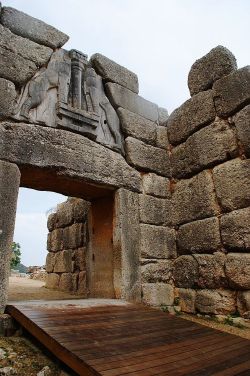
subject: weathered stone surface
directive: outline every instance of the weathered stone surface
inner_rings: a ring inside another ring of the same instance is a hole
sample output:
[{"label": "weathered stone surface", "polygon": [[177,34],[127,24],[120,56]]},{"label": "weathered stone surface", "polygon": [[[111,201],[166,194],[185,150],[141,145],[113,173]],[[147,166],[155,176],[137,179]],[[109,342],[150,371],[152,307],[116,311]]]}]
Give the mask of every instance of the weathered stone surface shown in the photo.
[{"label": "weathered stone surface", "polygon": [[65,250],[63,251],[57,252],[55,255],[54,273],[59,273],[72,272],[72,255],[71,251],[67,250]]},{"label": "weathered stone surface", "polygon": [[242,108],[246,105],[250,103],[250,65],[240,69],[227,76],[220,79],[221,80],[216,81],[213,87],[214,95],[214,101],[217,114],[221,117],[226,117],[234,113]]},{"label": "weathered stone surface", "polygon": [[168,132],[167,128],[163,126],[157,126],[156,129],[156,146],[163,149],[167,150],[169,149]]},{"label": "weathered stone surface", "polygon": [[153,173],[148,173],[143,175],[142,179],[143,189],[144,193],[150,195],[163,198],[169,198],[171,197],[170,184],[170,180],[166,178],[157,175]]},{"label": "weathered stone surface", "polygon": [[15,86],[12,82],[7,80],[3,78],[0,78],[0,117],[5,117],[10,115],[13,110],[14,105],[14,101],[16,97],[16,93]]},{"label": "weathered stone surface", "polygon": [[[141,181],[140,174],[128,165],[120,154],[114,152],[80,135],[61,130],[21,123],[16,124],[7,122],[1,124],[0,133],[0,159],[5,159],[16,163],[22,165],[22,177],[24,177],[25,170],[31,168],[36,168],[38,179],[40,175],[48,169],[50,172],[50,180],[41,178],[38,183],[40,190],[44,184],[44,189],[55,191],[68,195],[71,187],[73,190],[73,183],[80,182],[82,184],[86,181],[91,184],[100,185],[108,187],[126,187],[134,191],[140,191],[141,187]],[[33,178],[28,184],[34,184]],[[55,181],[60,181],[60,184],[55,184]],[[71,183],[69,188],[69,178]],[[81,193],[83,189],[81,184]]]},{"label": "weathered stone surface", "polygon": [[225,266],[225,272],[229,282],[230,287],[237,289],[241,289],[245,290],[250,289],[250,254],[244,254],[230,253],[227,257],[226,263]]},{"label": "weathered stone surface", "polygon": [[137,114],[122,108],[123,107],[119,107],[117,111],[121,124],[122,130],[126,136],[130,136],[138,139],[150,144],[155,145],[156,143],[156,129],[157,127],[155,123]]},{"label": "weathered stone surface", "polygon": [[87,252],[85,247],[81,247],[83,248],[76,249],[73,254],[74,254],[74,258],[73,256],[74,262],[75,270],[81,271],[85,270],[86,266],[86,252]]},{"label": "weathered stone surface", "polygon": [[244,151],[247,157],[250,157],[250,105],[248,105],[233,117],[233,121],[236,127],[237,135],[240,142],[244,149]]},{"label": "weathered stone surface", "polygon": [[196,286],[198,279],[198,264],[197,262],[193,256],[179,256],[174,262],[174,269],[173,273],[175,284],[175,286],[183,288],[191,288]]},{"label": "weathered stone surface", "polygon": [[20,181],[20,172],[16,165],[8,163],[9,162],[0,161],[0,227],[1,231],[0,236],[0,313],[3,313],[7,300],[7,294],[9,275],[9,264],[14,231],[16,208],[17,199]]},{"label": "weathered stone surface", "polygon": [[179,289],[178,290],[179,302],[181,309],[181,311],[188,313],[195,313],[195,303],[196,291],[191,289],[185,289],[181,288]]},{"label": "weathered stone surface", "polygon": [[174,289],[172,285],[163,283],[146,283],[142,285],[143,298],[143,302],[146,304],[155,306],[168,305],[173,305],[174,301]]},{"label": "weathered stone surface", "polygon": [[64,249],[73,249],[78,248],[83,246],[86,240],[86,225],[82,223],[75,223],[69,227],[64,228],[63,231],[63,243]]},{"label": "weathered stone surface", "polygon": [[163,259],[176,258],[176,252],[175,231],[176,230],[161,226],[156,226],[145,224],[140,224],[140,246],[141,256],[145,258],[156,258]]},{"label": "weathered stone surface", "polygon": [[224,215],[221,218],[221,234],[223,243],[226,248],[236,251],[237,250],[250,251],[250,207],[238,210]]},{"label": "weathered stone surface", "polygon": [[237,308],[240,314],[243,315],[246,313],[250,312],[250,291],[239,291],[237,295]]},{"label": "weathered stone surface", "polygon": [[136,93],[139,93],[139,88],[138,79],[137,75],[126,68],[120,65],[99,53],[95,53],[97,54],[92,55],[90,61],[98,74],[101,75],[105,82],[113,82],[123,86],[128,89]]},{"label": "weathered stone surface", "polygon": [[242,160],[238,158],[231,161],[226,162],[223,164],[214,168],[213,173],[215,187],[217,196],[219,203],[222,207],[223,211],[230,211],[241,208],[245,207],[250,206],[250,160]]},{"label": "weathered stone surface", "polygon": [[56,229],[56,224],[58,219],[57,217],[57,213],[52,213],[48,216],[47,223],[47,227],[50,232],[55,229]]},{"label": "weathered stone surface", "polygon": [[74,199],[73,213],[74,221],[77,222],[84,222],[87,218],[91,203],[85,200],[79,199]]},{"label": "weathered stone surface", "polygon": [[69,292],[73,291],[74,285],[73,287],[72,274],[70,273],[63,273],[62,275],[61,273],[59,284],[59,290],[63,291],[67,291]]},{"label": "weathered stone surface", "polygon": [[228,290],[209,290],[203,289],[205,290],[198,290],[196,294],[196,298],[195,305],[197,310],[202,313],[213,314],[227,314],[234,313],[236,309],[235,292]]},{"label": "weathered stone surface", "polygon": [[145,99],[120,85],[113,83],[107,83],[105,86],[107,93],[109,99],[115,108],[121,107],[144,117],[149,120],[154,122],[158,122],[158,106],[155,104]]},{"label": "weathered stone surface", "polygon": [[201,220],[196,221],[189,223],[180,226],[177,235],[177,245],[179,254],[194,253],[211,253],[219,249],[221,245],[219,225],[219,219],[214,217],[212,218],[208,218]]},{"label": "weathered stone surface", "polygon": [[198,271],[199,275],[197,283],[198,287],[202,288],[214,289],[222,287],[227,287],[227,282],[225,274],[225,267],[226,255],[221,252],[217,252],[212,255],[202,255],[196,254],[192,256],[197,260],[198,266]]},{"label": "weathered stone surface", "polygon": [[230,157],[236,156],[238,149],[237,142],[233,130],[231,129],[226,121],[220,120],[200,130],[188,138],[186,142],[176,147],[172,150],[171,160],[173,176],[177,178],[183,178],[202,170],[205,168],[213,166],[221,162],[225,161]]},{"label": "weathered stone surface", "polygon": [[45,23],[22,12],[10,7],[3,7],[1,14],[1,23],[8,28],[14,33],[21,36],[29,39],[40,44],[53,48],[57,48],[62,46],[68,41],[69,37],[55,28]]},{"label": "weathered stone surface", "polygon": [[48,234],[47,243],[47,250],[51,252],[55,252],[59,251],[63,249],[63,230],[61,229],[56,229],[54,230]]},{"label": "weathered stone surface", "polygon": [[83,295],[85,297],[87,297],[87,293],[86,280],[86,273],[85,271],[81,271],[79,274],[78,281],[78,291],[77,289],[78,294]]},{"label": "weathered stone surface", "polygon": [[126,156],[128,163],[137,168],[141,170],[155,172],[161,175],[169,177],[170,175],[170,163],[168,154],[165,150],[148,145],[132,137],[128,137],[125,141]]},{"label": "weathered stone surface", "polygon": [[170,200],[162,199],[146,195],[140,195],[140,220],[142,223],[160,225],[170,225],[172,222],[172,206]]},{"label": "weathered stone surface", "polygon": [[66,200],[68,201],[61,203],[58,205],[57,206],[57,218],[56,227],[59,228],[63,228],[72,224],[74,220],[74,209],[73,205],[70,201]]},{"label": "weathered stone surface", "polygon": [[169,115],[167,109],[160,107],[158,107],[158,115],[159,125],[162,126],[167,126],[167,121],[169,117]]},{"label": "weathered stone surface", "polygon": [[142,283],[153,283],[162,282],[167,283],[171,281],[172,279],[173,266],[173,262],[169,260],[162,260],[158,262],[152,262],[152,260],[148,260],[146,264],[141,266],[142,279]]},{"label": "weathered stone surface", "polygon": [[113,236],[114,256],[114,287],[115,291],[120,290],[120,295],[123,299],[140,302],[141,300],[141,284],[140,261],[140,251],[139,238],[138,234],[140,234],[139,215],[139,199],[138,194],[124,189],[119,189],[115,195],[115,219]]},{"label": "weathered stone surface", "polygon": [[176,224],[180,224],[191,221],[208,217],[214,216],[218,214],[218,210],[215,198],[213,182],[211,174],[207,171],[204,171],[190,179],[180,181],[176,184],[174,192],[172,196],[173,210],[173,219]]},{"label": "weathered stone surface", "polygon": [[188,85],[190,92],[191,96],[201,91],[207,90],[212,88],[213,83],[222,77],[227,75],[231,73],[237,69],[237,63],[235,58],[233,54],[226,48],[222,46],[217,46],[211,50],[208,54],[197,60],[192,66],[188,76]]},{"label": "weathered stone surface", "polygon": [[46,277],[46,287],[50,289],[58,289],[59,285],[60,276],[58,274],[54,273],[48,273]]},{"label": "weathered stone surface", "polygon": [[215,112],[213,100],[212,91],[210,90],[208,91],[199,93],[188,100],[173,112],[171,114],[168,120],[168,135],[170,143],[174,145],[178,144],[184,141],[193,133],[198,130],[203,126],[212,122],[215,118]]},{"label": "weathered stone surface", "polygon": [[55,261],[55,254],[54,252],[50,252],[47,254],[46,261],[46,272],[48,273],[52,273],[54,269]]}]

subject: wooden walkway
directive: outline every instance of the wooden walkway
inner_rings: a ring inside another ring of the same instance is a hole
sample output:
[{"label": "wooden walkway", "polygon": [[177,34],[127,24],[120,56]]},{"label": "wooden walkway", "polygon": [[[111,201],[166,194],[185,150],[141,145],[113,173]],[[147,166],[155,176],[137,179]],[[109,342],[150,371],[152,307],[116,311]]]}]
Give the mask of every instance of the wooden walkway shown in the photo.
[{"label": "wooden walkway", "polygon": [[245,376],[250,375],[250,341],[196,324],[177,317],[171,316],[163,312],[142,306],[129,304],[122,306],[109,305],[83,308],[69,304],[62,307],[21,305],[8,305],[7,310],[20,324],[43,344],[57,357],[80,375],[131,376],[167,375],[174,376],[186,375],[193,376],[203,376],[207,375],[226,376],[234,375]]}]

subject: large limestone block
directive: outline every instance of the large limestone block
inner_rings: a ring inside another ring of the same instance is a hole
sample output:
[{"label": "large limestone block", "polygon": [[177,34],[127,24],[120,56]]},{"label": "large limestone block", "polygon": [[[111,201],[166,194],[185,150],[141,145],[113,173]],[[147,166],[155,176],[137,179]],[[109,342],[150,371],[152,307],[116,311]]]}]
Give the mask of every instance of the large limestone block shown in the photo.
[{"label": "large limestone block", "polygon": [[29,39],[40,44],[53,48],[57,48],[62,46],[68,41],[69,37],[55,28],[49,25],[44,22],[30,16],[22,12],[10,7],[3,7],[1,14],[1,23],[8,28],[14,33],[21,36]]},{"label": "large limestone block", "polygon": [[51,252],[55,252],[59,251],[63,249],[63,230],[61,229],[56,229],[54,230],[48,234],[47,243],[47,250]]},{"label": "large limestone block", "polygon": [[227,257],[227,258],[225,266],[225,272],[229,282],[229,284],[232,288],[237,289],[246,290],[250,289],[250,254],[246,254],[230,253]]},{"label": "large limestone block", "polygon": [[226,248],[236,251],[237,250],[250,251],[250,207],[242,209],[228,213],[229,214],[222,215],[221,220],[221,234],[223,243]]},{"label": "large limestone block", "polygon": [[196,254],[192,257],[194,257],[198,264],[198,272],[199,276],[198,277],[197,284],[199,288],[203,288],[214,289],[228,286],[227,281],[225,274],[225,267],[226,255],[221,252],[217,252],[212,255],[202,255]]},{"label": "large limestone block", "polygon": [[86,225],[82,223],[75,223],[70,226],[63,229],[63,245],[64,249],[75,249],[83,246],[86,242]]},{"label": "large limestone block", "polygon": [[83,248],[79,248],[73,251],[73,257],[75,270],[80,271],[81,271],[85,270],[86,266],[86,256],[87,252],[86,247],[81,247]]},{"label": "large limestone block", "polygon": [[[136,170],[129,166],[121,155],[80,135],[75,134],[67,131],[21,123],[16,124],[6,122],[1,124],[0,131],[0,158],[11,161],[23,166],[22,170],[34,168],[41,173],[46,170],[50,170],[50,176],[54,173],[61,182],[60,186],[54,186],[53,189],[61,193],[69,194],[69,178],[72,185],[72,181],[82,183],[87,181],[89,184],[100,185],[111,188],[118,187],[126,187],[134,191],[140,191],[141,187],[141,179],[140,175]],[[54,185],[53,181],[42,181],[39,183],[47,186],[42,188],[48,189],[48,184]],[[65,190],[62,183],[64,180]]]},{"label": "large limestone block", "polygon": [[74,220],[74,208],[73,204],[69,201],[68,200],[65,202],[61,203],[58,205],[57,206],[57,220],[56,227],[59,228],[63,228],[72,224]]},{"label": "large limestone block", "polygon": [[14,106],[14,102],[16,97],[16,93],[15,86],[12,82],[3,78],[0,78],[0,117],[4,117],[8,116],[12,113]]},{"label": "large limestone block", "polygon": [[137,75],[126,68],[120,65],[108,58],[101,54],[97,53],[92,55],[90,61],[98,74],[102,76],[103,80],[106,82],[113,82],[123,86],[128,89],[138,94],[139,90],[138,78]]},{"label": "large limestone block", "polygon": [[60,277],[59,286],[59,290],[64,291],[70,292],[74,290],[73,277],[72,279],[73,275],[72,273],[63,273]]},{"label": "large limestone block", "polygon": [[208,89],[208,91],[200,93],[194,96],[190,99],[185,102],[171,114],[169,118],[167,123],[168,135],[170,143],[174,145],[178,144],[184,141],[192,134],[203,126],[212,122],[215,118],[215,112],[213,100],[212,91]]},{"label": "large limestone block", "polygon": [[216,81],[213,87],[214,93],[214,101],[217,114],[221,117],[227,117],[243,107],[249,103],[250,99],[250,65],[240,69],[227,76],[220,79],[221,80]]},{"label": "large limestone block", "polygon": [[240,142],[243,147],[244,151],[248,158],[249,156],[250,158],[250,105],[248,105],[234,116],[233,119],[234,124],[236,128],[238,138]]},{"label": "large limestone block", "polygon": [[144,174],[142,178],[143,190],[144,193],[150,195],[157,197],[164,198],[170,198],[171,196],[170,184],[170,180],[167,178],[160,176],[157,175],[153,173],[146,173],[148,174]]},{"label": "large limestone block", "polygon": [[218,210],[215,198],[213,181],[211,175],[209,171],[204,171],[190,179],[181,180],[176,184],[174,192],[172,196],[173,210],[173,219],[176,224],[181,224],[183,223],[214,216],[218,214]]},{"label": "large limestone block", "polygon": [[245,207],[250,206],[250,160],[242,160],[238,158],[231,161],[225,162],[225,163],[214,168],[213,173],[214,182],[217,196],[219,203],[224,211],[230,211]]},{"label": "large limestone block", "polygon": [[197,290],[195,305],[197,310],[202,313],[209,314],[223,314],[223,315],[227,314],[234,313],[236,309],[236,303],[235,292],[228,290],[203,290]]},{"label": "large limestone block", "polygon": [[47,273],[46,280],[46,287],[50,289],[58,289],[59,285],[60,276],[58,274],[54,273]]},{"label": "large limestone block", "polygon": [[55,259],[54,270],[52,270],[56,273],[59,273],[72,272],[72,252],[68,250],[64,250],[66,251],[61,251],[56,253],[55,255]]},{"label": "large limestone block", "polygon": [[87,220],[88,213],[91,205],[92,204],[88,201],[80,199],[74,199],[73,213],[74,221],[77,222],[83,222]]},{"label": "large limestone block", "polygon": [[138,194],[124,189],[120,189],[116,191],[115,198],[115,216],[113,237],[114,253],[114,286],[115,290],[121,289],[121,297],[128,300],[141,302],[141,284],[140,261],[140,247],[139,242],[140,238],[139,209],[139,199]]},{"label": "large limestone block", "polygon": [[168,150],[170,147],[168,137],[168,129],[164,126],[157,126],[156,129],[156,146],[163,149]]},{"label": "large limestone block", "polygon": [[146,195],[140,195],[140,220],[142,223],[160,225],[171,225],[172,221],[172,208],[171,201],[166,199],[162,199]]},{"label": "large limestone block", "polygon": [[173,176],[177,178],[183,178],[202,170],[205,168],[213,166],[221,162],[225,161],[230,157],[236,156],[238,149],[237,142],[233,130],[231,129],[226,121],[220,120],[200,130],[188,138],[186,142],[173,148],[171,158]]},{"label": "large limestone block", "polygon": [[107,83],[105,86],[108,96],[111,102],[115,108],[121,107],[142,116],[143,117],[154,122],[158,122],[158,106],[155,104],[145,99],[124,87],[114,83]]},{"label": "large limestone block", "polygon": [[54,269],[55,261],[55,256],[56,254],[52,252],[50,252],[47,254],[46,261],[46,272],[48,273],[52,273]]},{"label": "large limestone block", "polygon": [[207,90],[212,88],[213,83],[222,77],[227,75],[231,73],[237,69],[237,63],[235,58],[233,54],[226,48],[222,46],[217,46],[211,50],[208,54],[197,60],[192,66],[188,76],[188,85],[190,92],[191,96],[201,91]]},{"label": "large limestone block", "polygon": [[54,230],[55,228],[56,230],[58,218],[57,217],[57,213],[52,213],[48,216],[47,223],[47,227],[50,232]]},{"label": "large limestone block", "polygon": [[122,108],[123,107],[119,107],[117,111],[121,124],[122,130],[126,136],[130,136],[143,141],[150,144],[155,145],[156,143],[156,129],[157,127],[155,123],[137,114]]},{"label": "large limestone block", "polygon": [[10,258],[14,231],[16,210],[17,199],[20,181],[20,172],[17,166],[4,161],[0,161],[0,231],[0,300],[0,313],[3,313],[7,300],[7,291],[8,287]]},{"label": "large limestone block", "polygon": [[128,163],[137,168],[141,170],[154,172],[164,176],[169,177],[170,175],[170,162],[168,154],[165,150],[148,145],[132,137],[128,137],[125,141],[126,156]]},{"label": "large limestone block", "polygon": [[188,256],[184,255],[177,258],[174,262],[174,268],[173,273],[175,284],[175,286],[183,288],[191,288],[196,286],[197,284],[199,274],[198,269],[198,264],[194,257],[192,256]]},{"label": "large limestone block", "polygon": [[155,258],[164,259],[175,258],[176,256],[175,230],[166,227],[149,225],[145,224],[140,224],[140,246],[141,256],[145,258]]},{"label": "large limestone block", "polygon": [[185,224],[179,227],[177,234],[177,240],[178,254],[195,253],[211,253],[217,250],[221,247],[220,233],[219,226],[219,222],[218,218],[214,217],[212,218],[208,218],[201,220],[196,221]]},{"label": "large limestone block", "polygon": [[172,285],[163,283],[146,283],[142,285],[143,301],[146,304],[154,306],[169,305],[173,305],[174,301],[174,289]]},{"label": "large limestone block", "polygon": [[195,303],[196,291],[192,289],[188,289],[180,288],[178,290],[179,304],[181,308],[181,311],[188,313],[195,313]]},{"label": "large limestone block", "polygon": [[141,266],[142,282],[143,283],[155,283],[160,282],[169,283],[172,279],[173,265],[172,261],[168,260],[163,260],[156,262],[152,262],[152,260],[147,260],[146,259],[147,263]]}]

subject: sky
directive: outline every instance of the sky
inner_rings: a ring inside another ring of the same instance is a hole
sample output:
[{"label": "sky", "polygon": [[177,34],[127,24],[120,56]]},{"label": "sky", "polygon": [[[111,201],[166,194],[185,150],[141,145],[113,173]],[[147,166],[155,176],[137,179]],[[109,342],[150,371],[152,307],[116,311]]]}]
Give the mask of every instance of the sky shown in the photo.
[{"label": "sky", "polygon": [[[190,97],[187,85],[188,72],[195,60],[201,57],[218,45],[223,45],[234,53],[238,62],[238,68],[250,64],[250,52],[247,40],[250,33],[250,0],[73,0],[69,1],[63,0],[3,0],[3,6],[11,6],[42,20],[54,26],[69,35],[70,39],[63,48],[69,49],[74,48],[86,53],[89,57],[94,53],[99,52],[136,73],[139,77],[140,95],[162,107],[167,108],[170,113]],[[15,236],[15,240],[21,243],[23,255],[23,262],[27,264],[43,264],[46,252],[46,211],[65,199],[60,195],[21,189],[19,197]]]}]

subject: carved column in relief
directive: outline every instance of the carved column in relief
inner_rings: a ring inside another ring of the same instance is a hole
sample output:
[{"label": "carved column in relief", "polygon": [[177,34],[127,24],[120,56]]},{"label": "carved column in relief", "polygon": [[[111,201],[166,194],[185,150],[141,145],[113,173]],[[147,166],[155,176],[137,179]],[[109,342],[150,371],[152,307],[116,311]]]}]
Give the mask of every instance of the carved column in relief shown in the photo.
[{"label": "carved column in relief", "polygon": [[81,109],[82,87],[82,74],[84,67],[87,63],[87,55],[83,54],[80,52],[76,50],[71,50],[70,52],[71,62],[71,66],[72,72],[71,70],[72,77],[71,75],[72,85],[72,104],[74,108]]}]

